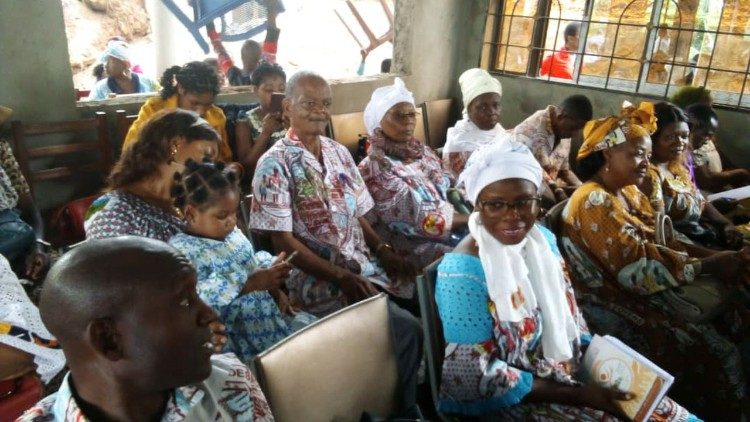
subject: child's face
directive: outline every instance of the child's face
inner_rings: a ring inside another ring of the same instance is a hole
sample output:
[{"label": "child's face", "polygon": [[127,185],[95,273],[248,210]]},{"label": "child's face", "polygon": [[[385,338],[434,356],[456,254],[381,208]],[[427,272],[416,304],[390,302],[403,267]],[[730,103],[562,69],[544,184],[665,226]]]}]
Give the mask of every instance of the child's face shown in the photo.
[{"label": "child's face", "polygon": [[255,92],[259,99],[260,104],[264,110],[270,110],[272,94],[276,92],[284,92],[286,88],[286,82],[280,75],[272,75],[263,79],[261,84],[255,88]]},{"label": "child's face", "polygon": [[212,203],[201,210],[197,207],[193,205],[187,205],[185,209],[185,217],[187,221],[187,229],[190,233],[198,236],[212,239],[222,241],[233,231],[236,226],[237,218],[237,211],[239,204],[239,195],[236,189],[231,189],[219,197]]}]

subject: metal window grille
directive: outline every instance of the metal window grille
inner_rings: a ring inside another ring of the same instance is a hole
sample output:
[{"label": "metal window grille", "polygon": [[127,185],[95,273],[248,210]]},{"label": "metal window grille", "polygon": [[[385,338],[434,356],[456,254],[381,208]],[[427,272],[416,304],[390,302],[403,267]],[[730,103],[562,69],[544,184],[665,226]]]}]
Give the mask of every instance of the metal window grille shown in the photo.
[{"label": "metal window grille", "polygon": [[[747,80],[750,69],[750,0],[583,0],[491,0],[488,12],[482,57],[482,65],[498,73],[633,93],[656,98],[667,98],[683,86],[702,86],[711,90],[715,103],[733,108],[750,109],[750,85]],[[547,57],[555,54],[564,42],[562,30],[569,22],[578,22],[580,43],[577,52],[571,55],[572,80],[564,80],[547,75],[539,76],[541,62]]]}]

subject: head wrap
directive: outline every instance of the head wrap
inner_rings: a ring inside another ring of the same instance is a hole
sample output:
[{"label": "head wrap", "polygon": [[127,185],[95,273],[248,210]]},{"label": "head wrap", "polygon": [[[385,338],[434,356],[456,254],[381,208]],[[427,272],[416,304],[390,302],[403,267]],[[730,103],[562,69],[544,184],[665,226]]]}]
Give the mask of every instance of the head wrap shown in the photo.
[{"label": "head wrap", "polygon": [[459,84],[461,88],[464,106],[463,113],[466,114],[469,104],[477,97],[486,93],[496,93],[502,96],[502,88],[501,83],[490,75],[487,71],[478,68],[474,68],[463,72],[459,79]]},{"label": "head wrap", "polygon": [[113,40],[108,42],[107,46],[102,54],[100,58],[100,63],[105,63],[108,57],[110,56],[120,60],[130,62],[130,53],[128,44],[124,41],[118,40]]},{"label": "head wrap", "polygon": [[634,139],[649,135],[655,132],[657,127],[653,104],[649,102],[641,102],[638,108],[628,102],[624,101],[620,117],[612,116],[587,122],[583,130],[583,143],[577,155],[577,159],[582,159],[597,151],[605,150]]},{"label": "head wrap", "polygon": [[364,111],[364,117],[365,125],[369,135],[373,135],[375,130],[380,127],[380,123],[387,112],[395,105],[404,102],[415,104],[413,95],[406,87],[403,81],[399,77],[395,77],[393,85],[377,88],[373,93],[369,102]]},{"label": "head wrap", "polygon": [[513,140],[510,134],[502,133],[495,142],[474,152],[469,159],[464,170],[458,178],[458,184],[463,183],[470,201],[475,204],[478,196],[485,187],[497,181],[515,178],[529,180],[539,189],[542,183],[543,171],[540,165],[531,152],[526,146]]}]

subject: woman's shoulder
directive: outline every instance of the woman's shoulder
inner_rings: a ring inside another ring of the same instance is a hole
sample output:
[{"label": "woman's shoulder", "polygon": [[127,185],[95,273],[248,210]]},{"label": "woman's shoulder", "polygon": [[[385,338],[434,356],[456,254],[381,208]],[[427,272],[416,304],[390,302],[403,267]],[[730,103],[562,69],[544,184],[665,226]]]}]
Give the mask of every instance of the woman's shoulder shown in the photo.
[{"label": "woman's shoulder", "polygon": [[578,209],[582,206],[599,206],[611,201],[610,197],[612,196],[604,187],[597,183],[592,181],[589,181],[580,186],[573,194],[570,199],[571,209]]}]

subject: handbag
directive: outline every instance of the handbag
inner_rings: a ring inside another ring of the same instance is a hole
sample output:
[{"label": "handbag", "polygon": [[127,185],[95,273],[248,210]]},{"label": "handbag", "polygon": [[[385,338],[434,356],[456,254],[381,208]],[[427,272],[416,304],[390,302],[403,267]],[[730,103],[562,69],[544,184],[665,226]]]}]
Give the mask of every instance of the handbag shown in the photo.
[{"label": "handbag", "polygon": [[93,195],[72,201],[57,209],[54,213],[51,221],[52,229],[52,243],[56,246],[66,246],[77,243],[85,239],[85,235],[84,222],[87,212],[94,201],[100,195]]},{"label": "handbag", "polygon": [[12,261],[26,253],[34,243],[36,238],[35,232],[31,226],[21,219],[20,214],[16,209],[5,209],[0,212],[0,253],[10,261]]},{"label": "handbag", "polygon": [[[672,314],[689,322],[698,323],[708,322],[729,308],[737,296],[738,290],[712,277],[695,277],[694,282],[663,291],[660,295]],[[655,239],[657,244],[665,246],[675,238],[675,233],[670,217],[661,212],[656,212],[655,219]]]}]

